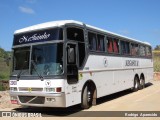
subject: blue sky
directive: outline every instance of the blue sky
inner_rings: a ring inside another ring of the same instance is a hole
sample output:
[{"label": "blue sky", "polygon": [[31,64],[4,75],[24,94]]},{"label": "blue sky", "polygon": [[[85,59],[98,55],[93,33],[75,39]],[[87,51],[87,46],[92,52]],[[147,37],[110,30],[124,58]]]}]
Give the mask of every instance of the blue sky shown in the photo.
[{"label": "blue sky", "polygon": [[50,21],[71,19],[81,21],[85,23],[117,33],[123,35],[137,39],[142,41],[146,41],[150,43],[154,48],[156,45],[160,45],[160,0],[0,0],[0,46],[6,50],[11,50],[13,38],[13,34],[15,30],[30,26],[32,25]]}]

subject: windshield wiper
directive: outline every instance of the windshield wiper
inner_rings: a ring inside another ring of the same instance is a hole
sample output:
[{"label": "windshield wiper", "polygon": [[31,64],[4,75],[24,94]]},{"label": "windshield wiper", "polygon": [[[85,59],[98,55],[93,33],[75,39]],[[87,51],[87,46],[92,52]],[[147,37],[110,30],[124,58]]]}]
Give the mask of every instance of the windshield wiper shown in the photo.
[{"label": "windshield wiper", "polygon": [[24,61],[23,65],[20,71],[17,76],[17,82],[19,80],[22,73],[23,69],[25,66],[27,62],[28,61]]},{"label": "windshield wiper", "polygon": [[39,73],[38,73],[36,65],[34,61],[35,60],[31,60],[31,62],[33,66],[33,68],[41,80],[43,81],[43,76]]}]

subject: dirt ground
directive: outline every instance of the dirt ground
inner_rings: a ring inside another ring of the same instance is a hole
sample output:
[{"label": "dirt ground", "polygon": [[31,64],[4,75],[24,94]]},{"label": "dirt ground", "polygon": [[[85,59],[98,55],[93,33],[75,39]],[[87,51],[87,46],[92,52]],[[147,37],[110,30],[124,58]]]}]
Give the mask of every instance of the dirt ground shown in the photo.
[{"label": "dirt ground", "polygon": [[16,108],[21,106],[15,104],[11,104],[10,100],[9,91],[0,91],[0,109],[12,108]]}]

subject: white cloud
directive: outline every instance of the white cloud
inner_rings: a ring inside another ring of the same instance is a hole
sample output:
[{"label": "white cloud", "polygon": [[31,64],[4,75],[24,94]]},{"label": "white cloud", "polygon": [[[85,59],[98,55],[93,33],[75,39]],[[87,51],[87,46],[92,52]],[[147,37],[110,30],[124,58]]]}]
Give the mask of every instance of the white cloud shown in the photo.
[{"label": "white cloud", "polygon": [[32,8],[20,6],[19,9],[21,12],[28,14],[35,14],[35,12]]}]

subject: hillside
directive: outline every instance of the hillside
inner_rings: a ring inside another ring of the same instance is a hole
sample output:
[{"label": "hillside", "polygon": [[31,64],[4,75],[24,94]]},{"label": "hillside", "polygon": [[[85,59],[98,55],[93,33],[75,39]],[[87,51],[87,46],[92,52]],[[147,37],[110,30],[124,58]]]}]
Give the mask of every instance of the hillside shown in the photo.
[{"label": "hillside", "polygon": [[1,48],[0,49],[0,80],[8,80],[9,79],[10,69],[10,68],[5,61],[6,59],[10,57],[11,53],[12,52],[8,52]]}]

